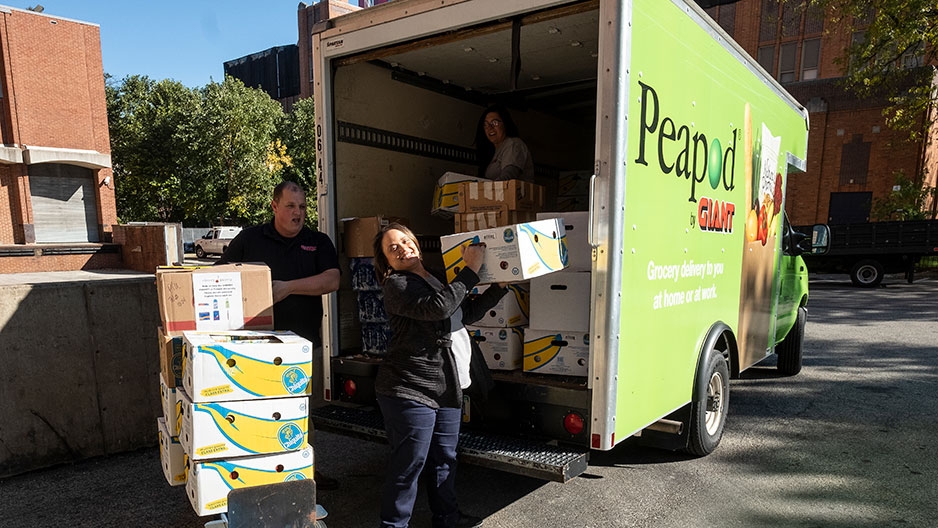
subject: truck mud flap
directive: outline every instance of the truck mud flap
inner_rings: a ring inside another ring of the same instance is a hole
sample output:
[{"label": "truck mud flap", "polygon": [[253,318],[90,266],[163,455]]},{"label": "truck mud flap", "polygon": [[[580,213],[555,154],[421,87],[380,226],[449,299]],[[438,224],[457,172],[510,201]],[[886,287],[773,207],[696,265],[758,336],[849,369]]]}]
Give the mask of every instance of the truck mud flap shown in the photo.
[{"label": "truck mud flap", "polygon": [[[547,444],[543,442],[479,431],[462,430],[457,451],[462,462],[545,480],[565,482],[585,472],[588,466],[589,448],[583,447]],[[381,415],[376,409],[327,405],[311,410],[311,417],[317,429],[326,430],[374,441],[387,442]]]}]

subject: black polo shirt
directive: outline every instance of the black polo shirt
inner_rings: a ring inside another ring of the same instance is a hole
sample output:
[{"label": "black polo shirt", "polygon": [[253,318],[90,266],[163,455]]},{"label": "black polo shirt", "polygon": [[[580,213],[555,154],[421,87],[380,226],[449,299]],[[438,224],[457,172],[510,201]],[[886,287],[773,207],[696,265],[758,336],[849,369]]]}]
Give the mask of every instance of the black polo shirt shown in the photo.
[{"label": "black polo shirt", "polygon": [[[292,238],[285,238],[278,233],[272,222],[242,230],[229,244],[227,249],[217,264],[237,262],[263,262],[270,268],[272,280],[286,281],[312,276],[333,268],[338,269],[337,251],[327,235],[304,226],[298,235]],[[317,346],[321,344],[320,331],[323,312],[321,296],[301,295],[293,294],[274,305],[274,329],[292,331],[311,341]]]}]

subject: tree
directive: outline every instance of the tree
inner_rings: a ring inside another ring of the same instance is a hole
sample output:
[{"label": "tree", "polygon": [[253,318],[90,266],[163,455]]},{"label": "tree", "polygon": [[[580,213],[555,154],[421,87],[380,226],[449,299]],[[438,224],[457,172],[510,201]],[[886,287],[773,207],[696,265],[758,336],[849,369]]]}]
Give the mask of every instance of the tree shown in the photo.
[{"label": "tree", "polygon": [[295,181],[301,185],[307,192],[308,211],[307,220],[314,228],[318,223],[318,215],[316,198],[317,194],[316,167],[316,136],[314,106],[313,97],[300,100],[293,105],[292,111],[286,114],[280,126],[279,137],[283,140],[292,163],[284,168],[283,179]]},{"label": "tree", "polygon": [[909,67],[936,64],[938,60],[938,3],[934,0],[810,0],[827,9],[832,21],[853,32],[854,41],[840,63],[845,67],[847,83],[859,96],[885,95],[890,102],[886,112],[887,123],[894,128],[908,131],[911,137],[918,138],[936,116],[931,111],[938,102],[938,93],[933,85],[935,72],[932,67],[911,71]]},{"label": "tree", "polygon": [[222,83],[210,83],[201,90],[202,102],[198,110],[181,128],[179,136],[190,148],[190,157],[200,160],[197,165],[189,168],[197,174],[202,186],[199,192],[201,199],[197,210],[188,211],[189,218],[216,223],[254,224],[263,221],[269,211],[270,196],[282,170],[268,166],[268,154],[276,139],[276,126],[283,118],[282,108],[263,91],[246,87],[240,80],[227,76]]},{"label": "tree", "polygon": [[193,190],[198,188],[198,182],[193,181],[186,147],[178,141],[177,134],[179,129],[197,109],[200,103],[198,93],[177,82],[169,80],[155,81],[145,76],[134,75],[117,82],[110,77],[106,79],[106,96],[118,216],[124,221],[149,221],[182,222],[192,208]]},{"label": "tree", "polygon": [[925,210],[930,198],[938,198],[938,188],[923,186],[923,178],[919,177],[917,181],[907,176],[901,171],[895,171],[895,191],[883,198],[874,199],[871,212],[875,220],[883,221],[894,220],[924,220],[928,215]]}]

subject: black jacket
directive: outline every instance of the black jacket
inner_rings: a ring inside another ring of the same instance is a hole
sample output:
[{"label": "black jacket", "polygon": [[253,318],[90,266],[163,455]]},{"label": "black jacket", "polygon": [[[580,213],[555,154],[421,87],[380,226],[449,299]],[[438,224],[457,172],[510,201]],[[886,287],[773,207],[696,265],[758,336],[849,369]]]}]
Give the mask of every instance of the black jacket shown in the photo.
[{"label": "black jacket", "polygon": [[471,269],[463,268],[448,286],[443,279],[444,288],[436,292],[421,276],[407,272],[394,272],[383,284],[384,301],[392,333],[387,356],[379,369],[376,384],[376,392],[381,395],[413,400],[434,408],[447,407],[462,407],[462,396],[453,354],[446,337],[450,331],[450,316],[461,306],[463,310],[463,324],[469,324],[478,320],[501,299],[508,290],[493,284],[483,294],[471,299],[466,295],[479,281],[479,277]]}]

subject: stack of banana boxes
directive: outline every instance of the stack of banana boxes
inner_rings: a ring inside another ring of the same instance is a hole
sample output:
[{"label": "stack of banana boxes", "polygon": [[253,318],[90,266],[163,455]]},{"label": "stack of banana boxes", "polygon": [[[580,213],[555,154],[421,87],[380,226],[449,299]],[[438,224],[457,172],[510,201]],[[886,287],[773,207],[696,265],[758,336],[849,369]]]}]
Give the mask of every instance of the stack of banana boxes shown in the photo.
[{"label": "stack of banana boxes", "polygon": [[480,274],[481,283],[472,293],[479,294],[492,283],[508,283],[509,293],[484,317],[468,329],[472,338],[478,342],[489,367],[494,370],[510,370],[572,376],[586,376],[588,363],[588,339],[591,250],[588,245],[586,230],[587,212],[542,212],[545,200],[543,187],[518,180],[500,182],[486,181],[463,182],[459,184],[454,227],[456,234],[442,237],[441,243],[448,281],[452,279],[462,266],[461,253],[465,245],[484,242],[488,248]]},{"label": "stack of banana boxes", "polygon": [[156,271],[162,326],[160,330],[162,364],[161,383],[164,416],[158,420],[162,466],[170,485],[184,485],[190,501],[198,516],[227,512],[227,494],[233,489],[313,478],[313,450],[308,444],[308,409],[312,371],[312,343],[290,332],[273,331],[271,283],[269,269],[261,264],[243,264],[202,268],[169,268]]}]

